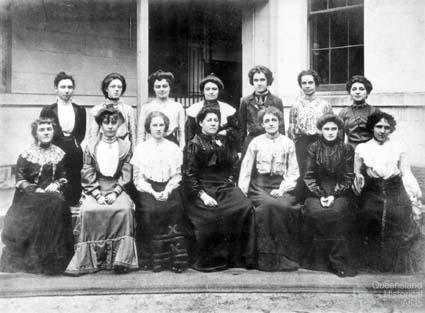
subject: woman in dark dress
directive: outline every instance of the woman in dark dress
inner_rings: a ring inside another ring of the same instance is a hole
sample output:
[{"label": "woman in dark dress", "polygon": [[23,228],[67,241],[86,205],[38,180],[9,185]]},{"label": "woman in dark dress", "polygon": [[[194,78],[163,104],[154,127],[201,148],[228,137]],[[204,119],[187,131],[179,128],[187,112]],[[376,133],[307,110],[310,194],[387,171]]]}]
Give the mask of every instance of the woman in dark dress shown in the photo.
[{"label": "woman in dark dress", "polygon": [[255,205],[255,213],[257,240],[257,263],[260,270],[274,271],[281,270],[294,270],[298,268],[299,248],[299,214],[301,206],[297,204],[294,196],[288,193],[294,189],[299,175],[294,143],[287,137],[279,132],[279,126],[283,118],[281,111],[274,107],[269,107],[259,112],[259,123],[267,133],[255,137],[249,144],[242,163],[238,184],[241,189]]},{"label": "woman in dark dress", "polygon": [[350,94],[352,101],[352,105],[342,109],[338,115],[343,120],[347,142],[355,149],[358,144],[366,142],[370,140],[373,136],[366,130],[366,125],[368,117],[375,112],[379,112],[379,109],[368,104],[366,100],[373,88],[372,84],[366,77],[359,75],[354,75],[346,84],[346,91]]},{"label": "woman in dark dress", "polygon": [[43,108],[40,114],[41,117],[47,117],[53,119],[57,127],[54,137],[53,143],[62,149],[65,153],[64,164],[67,175],[68,183],[64,193],[66,199],[70,206],[78,205],[82,192],[80,172],[83,164],[83,153],[80,145],[85,136],[86,128],[86,109],[72,102],[72,97],[75,87],[75,82],[73,77],[63,72],[59,72],[54,79],[54,85],[57,95],[57,102]]},{"label": "woman in dark dress", "polygon": [[183,179],[185,190],[189,197],[188,216],[194,227],[197,247],[197,260],[193,266],[196,270],[205,271],[223,270],[229,267],[239,267],[252,266],[255,240],[254,235],[254,224],[252,204],[243,194],[239,188],[235,187],[234,179],[237,169],[237,155],[234,146],[230,146],[227,137],[218,135],[221,113],[216,108],[206,107],[199,112],[196,118],[201,129],[201,133],[197,135],[185,146]]},{"label": "woman in dark dress", "polygon": [[320,138],[309,147],[304,180],[309,191],[302,211],[305,231],[303,240],[305,245],[305,253],[302,260],[302,266],[313,270],[330,270],[340,277],[351,276],[356,274],[349,264],[350,258],[348,241],[346,237],[348,230],[348,223],[350,216],[350,202],[354,199],[351,190],[354,177],[353,166],[354,151],[350,145],[344,144],[338,136],[338,131],[343,128],[343,122],[336,115],[326,114],[318,120],[317,127],[321,132]]},{"label": "woman in dark dress", "polygon": [[358,145],[355,152],[355,168],[356,178],[354,183],[355,189],[360,195],[360,202],[357,217],[357,222],[362,240],[358,252],[363,267],[369,270],[385,272],[414,272],[423,269],[424,262],[419,257],[425,247],[419,248],[423,242],[419,239],[419,231],[413,219],[412,201],[421,197],[421,191],[418,184],[411,171],[407,158],[406,147],[402,143],[392,140],[389,136],[395,129],[396,123],[393,116],[381,111],[370,115],[367,121],[366,128],[373,138],[367,142]]},{"label": "woman in dark dress", "polygon": [[12,205],[7,212],[2,233],[2,240],[5,245],[1,259],[0,270],[4,272],[25,272],[51,274],[62,274],[73,254],[73,240],[70,210],[61,194],[67,182],[64,166],[64,159],[65,153],[58,147],[52,144],[54,133],[54,121],[46,118],[40,118],[32,124],[32,133],[36,143],[20,154],[17,164],[16,182],[16,189]]},{"label": "woman in dark dress", "polygon": [[138,144],[131,162],[133,166],[133,179],[138,192],[138,204],[136,208],[136,225],[137,243],[139,255],[139,263],[143,269],[153,269],[153,271],[169,270],[180,273],[188,267],[188,255],[186,247],[185,230],[183,223],[184,210],[179,187],[181,180],[182,152],[178,145],[164,137],[169,128],[169,119],[163,112],[153,111],[146,116],[144,128],[150,138]]},{"label": "woman in dark dress", "polygon": [[196,117],[202,108],[207,107],[212,107],[220,111],[221,116],[221,120],[218,131],[218,135],[225,136],[227,137],[231,145],[234,145],[237,151],[240,152],[240,134],[238,124],[238,119],[236,109],[230,105],[224,102],[218,101],[219,94],[224,88],[223,82],[212,73],[211,74],[202,79],[200,83],[200,89],[204,96],[204,100],[192,105],[186,110],[187,118],[185,126],[186,143],[193,139],[196,134],[201,134],[201,128],[196,121]]}]

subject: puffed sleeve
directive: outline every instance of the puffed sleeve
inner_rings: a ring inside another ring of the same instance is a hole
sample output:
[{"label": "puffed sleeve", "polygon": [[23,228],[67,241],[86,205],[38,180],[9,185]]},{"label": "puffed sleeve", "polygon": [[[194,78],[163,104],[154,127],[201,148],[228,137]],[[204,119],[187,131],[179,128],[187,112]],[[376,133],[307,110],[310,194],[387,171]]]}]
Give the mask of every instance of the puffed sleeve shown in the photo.
[{"label": "puffed sleeve", "polygon": [[415,202],[422,197],[422,193],[419,185],[416,179],[411,171],[410,165],[408,159],[407,152],[404,146],[401,144],[401,149],[399,163],[399,168],[402,175],[402,181],[411,202]]},{"label": "puffed sleeve", "polygon": [[295,139],[295,131],[297,116],[297,109],[294,104],[290,109],[289,123],[288,130],[288,137],[293,140]]},{"label": "puffed sleeve", "polygon": [[127,154],[122,161],[121,171],[116,185],[113,190],[117,195],[120,195],[126,185],[130,183],[132,178],[132,166],[130,163],[132,155],[131,150],[127,153]]},{"label": "puffed sleeve", "polygon": [[297,181],[300,175],[299,172],[298,162],[297,161],[295,147],[294,143],[291,141],[289,148],[287,152],[287,166],[286,171],[284,171],[283,179],[280,185],[280,190],[284,193],[292,190],[296,188]]},{"label": "puffed sleeve", "polygon": [[87,146],[84,152],[83,167],[81,171],[81,183],[84,190],[86,194],[91,195],[96,198],[99,194],[100,196],[99,184],[97,180],[96,164],[94,159]]},{"label": "puffed sleeve", "polygon": [[19,190],[24,191],[35,191],[37,185],[32,182],[31,182],[28,176],[27,171],[29,163],[26,159],[21,156],[19,156],[17,161],[16,174],[16,188]]},{"label": "puffed sleeve", "polygon": [[342,176],[342,181],[336,184],[334,188],[333,195],[333,196],[337,197],[342,195],[351,189],[354,179],[354,150],[352,146],[347,144],[344,148],[344,152],[343,156],[344,160],[344,166]]},{"label": "puffed sleeve", "polygon": [[316,176],[318,173],[317,165],[315,161],[316,151],[316,146],[317,145],[313,144],[308,147],[308,153],[306,161],[306,171],[304,177],[304,181],[309,191],[318,197],[326,196],[326,192],[322,189],[317,180]]},{"label": "puffed sleeve", "polygon": [[256,157],[255,144],[256,143],[255,139],[249,143],[248,147],[242,162],[239,176],[238,187],[246,194],[248,193],[252,172]]},{"label": "puffed sleeve", "polygon": [[199,145],[198,145],[192,141],[185,146],[184,154],[183,169],[183,185],[185,190],[187,194],[193,197],[198,196],[199,192],[203,190],[203,187],[201,183],[198,178],[198,176],[200,169],[199,155],[200,149]]}]

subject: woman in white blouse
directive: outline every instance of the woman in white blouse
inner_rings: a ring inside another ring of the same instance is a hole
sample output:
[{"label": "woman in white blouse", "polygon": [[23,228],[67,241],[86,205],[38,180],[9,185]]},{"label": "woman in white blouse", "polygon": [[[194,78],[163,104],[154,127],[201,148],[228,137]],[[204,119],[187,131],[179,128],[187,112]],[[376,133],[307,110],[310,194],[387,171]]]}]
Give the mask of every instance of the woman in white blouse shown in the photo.
[{"label": "woman in white blouse", "polygon": [[181,178],[182,152],[176,144],[164,138],[170,124],[169,118],[163,113],[158,111],[153,111],[148,114],[145,120],[144,129],[150,135],[147,140],[137,145],[134,155],[131,161],[134,173],[133,177],[134,183],[138,191],[138,204],[136,212],[138,248],[141,268],[146,270],[150,269],[154,271],[169,270],[180,273],[188,267],[188,257],[185,238],[185,231],[183,225],[183,207],[179,189]]},{"label": "woman in white blouse", "polygon": [[298,268],[298,242],[299,212],[300,206],[296,204],[295,197],[287,192],[294,191],[299,174],[294,143],[287,137],[279,133],[279,125],[282,121],[282,113],[274,107],[269,107],[260,112],[258,117],[261,125],[265,130],[265,134],[257,136],[249,144],[242,163],[238,186],[245,193],[255,206],[257,237],[258,269],[263,270],[273,271],[280,270],[294,270]]},{"label": "woman in white blouse", "polygon": [[169,119],[169,125],[168,129],[164,135],[166,139],[170,140],[179,145],[181,150],[183,150],[185,143],[185,113],[181,104],[169,98],[171,88],[174,82],[174,75],[170,72],[165,72],[160,69],[149,76],[149,83],[155,93],[155,99],[150,102],[143,105],[139,117],[137,131],[138,129],[137,140],[138,144],[147,140],[150,136],[149,132],[146,131],[144,126],[146,118],[150,112],[159,111],[165,114]]},{"label": "woman in white blouse", "polygon": [[358,253],[364,256],[364,266],[380,271],[391,272],[406,272],[415,271],[418,265],[414,256],[415,251],[414,246],[417,242],[418,232],[412,217],[412,202],[422,195],[418,184],[411,171],[407,158],[406,149],[403,144],[392,140],[389,136],[395,129],[396,122],[393,116],[387,113],[378,111],[369,116],[366,127],[373,137],[368,142],[357,145],[355,152],[355,165],[354,169],[356,176],[354,184],[355,191],[360,194],[360,202],[358,214],[358,223],[363,241]]}]

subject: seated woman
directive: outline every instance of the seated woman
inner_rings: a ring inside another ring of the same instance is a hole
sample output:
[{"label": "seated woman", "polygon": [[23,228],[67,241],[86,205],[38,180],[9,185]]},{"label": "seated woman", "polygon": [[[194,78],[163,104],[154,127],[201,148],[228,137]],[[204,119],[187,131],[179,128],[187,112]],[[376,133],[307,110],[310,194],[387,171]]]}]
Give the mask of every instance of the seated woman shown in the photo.
[{"label": "seated woman", "polygon": [[188,215],[194,227],[197,247],[197,259],[193,267],[200,271],[208,271],[223,270],[229,267],[237,267],[252,266],[252,261],[255,241],[253,212],[251,203],[235,185],[233,178],[237,169],[237,158],[236,147],[229,145],[228,138],[217,134],[219,129],[221,114],[216,108],[206,107],[199,112],[196,119],[201,128],[201,134],[197,134],[185,147],[183,179],[185,190],[190,198],[190,204],[188,208]]},{"label": "seated woman", "polygon": [[78,275],[95,272],[104,269],[113,270],[118,273],[126,272],[138,268],[138,264],[134,234],[134,224],[133,217],[134,205],[130,198],[123,190],[125,186],[131,179],[131,168],[130,161],[131,157],[130,142],[116,137],[117,130],[124,119],[119,110],[102,108],[95,116],[95,120],[101,128],[101,136],[88,144],[85,151],[82,173],[82,185],[86,196],[82,204],[78,223],[75,231],[79,232],[78,243],[76,243],[74,256],[67,268],[66,273],[70,275]]},{"label": "seated woman", "polygon": [[360,200],[357,223],[361,229],[361,236],[365,239],[362,243],[359,252],[363,257],[364,265],[369,269],[387,272],[415,272],[421,264],[416,258],[413,247],[417,244],[418,230],[413,220],[411,200],[421,197],[421,191],[410,169],[407,158],[406,149],[404,145],[391,139],[389,135],[395,130],[396,122],[393,116],[387,113],[380,111],[370,115],[367,121],[366,128],[373,137],[370,141],[358,145],[355,152],[355,190],[360,193]]},{"label": "seated woman", "polygon": [[259,112],[258,119],[266,133],[255,137],[249,144],[242,162],[238,186],[252,201],[255,206],[255,213],[257,240],[257,260],[259,269],[268,271],[287,270],[294,270],[298,268],[298,242],[299,212],[300,206],[296,204],[295,197],[287,192],[294,190],[299,174],[294,143],[284,135],[279,133],[279,125],[283,120],[282,112],[274,107],[269,107]]},{"label": "seated woman", "polygon": [[53,120],[48,118],[39,118],[32,125],[32,134],[35,139],[35,143],[19,155],[17,163],[16,182],[16,189],[13,202],[6,215],[2,232],[2,240],[5,246],[3,249],[0,266],[0,270],[4,272],[25,272],[51,274],[62,274],[72,256],[73,244],[70,209],[66,204],[62,193],[67,182],[64,167],[64,159],[65,153],[58,147],[52,144],[55,126]]},{"label": "seated woman", "polygon": [[343,129],[343,121],[334,114],[325,114],[317,121],[317,127],[321,132],[320,138],[309,147],[306,163],[306,172],[304,176],[304,181],[308,189],[308,193],[302,212],[305,232],[303,238],[305,245],[302,267],[317,270],[330,270],[340,277],[353,276],[357,273],[349,265],[350,258],[348,242],[346,238],[350,217],[350,204],[353,199],[351,189],[354,178],[353,165],[354,150],[351,146],[343,143],[337,133]]},{"label": "seated woman", "polygon": [[183,214],[184,210],[178,187],[181,180],[182,150],[176,144],[164,138],[169,126],[169,118],[163,113],[156,110],[147,115],[144,127],[149,136],[147,140],[139,144],[131,161],[133,165],[134,183],[138,191],[139,204],[136,208],[136,216],[137,226],[136,231],[140,265],[146,269],[151,268],[155,271],[166,269],[176,272],[181,272],[188,267],[188,260],[183,223]]}]

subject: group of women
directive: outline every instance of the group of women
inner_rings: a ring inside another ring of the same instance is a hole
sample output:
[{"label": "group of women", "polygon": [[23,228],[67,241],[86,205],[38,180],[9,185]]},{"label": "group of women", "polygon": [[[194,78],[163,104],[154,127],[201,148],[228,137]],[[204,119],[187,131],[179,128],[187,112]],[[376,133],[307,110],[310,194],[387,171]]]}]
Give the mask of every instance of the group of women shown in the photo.
[{"label": "group of women", "polygon": [[[316,95],[320,80],[315,70],[302,71],[297,78],[302,94],[290,108],[289,127],[285,136],[282,100],[268,91],[274,76],[266,66],[256,66],[247,73],[255,92],[242,99],[238,109],[217,99],[225,86],[217,76],[210,74],[199,83],[205,99],[186,109],[169,98],[174,74],[160,70],[150,75],[149,82],[156,95],[155,99],[142,106],[137,124],[132,107],[121,101],[126,88],[125,78],[116,72],[107,75],[100,86],[106,100],[91,109],[87,118],[85,109],[71,102],[75,84],[73,77],[61,71],[53,81],[58,95],[56,103],[42,109],[40,116],[32,125],[34,144],[18,157],[15,198],[6,216],[2,239],[5,245],[1,258],[0,269],[7,272],[25,271],[38,273],[78,275],[109,269],[121,274],[140,268],[145,270],[182,272],[189,267],[207,272],[239,267],[269,271],[285,271],[303,268],[330,271],[342,277],[355,275],[358,269],[401,272],[418,270],[421,262],[415,255],[415,248],[420,236],[412,215],[412,202],[422,195],[410,170],[405,147],[389,138],[397,123],[392,116],[366,103],[373,86],[364,76],[354,76],[345,84],[354,104],[335,115],[330,104]],[[79,208],[78,216],[71,227],[70,205]]]}]

